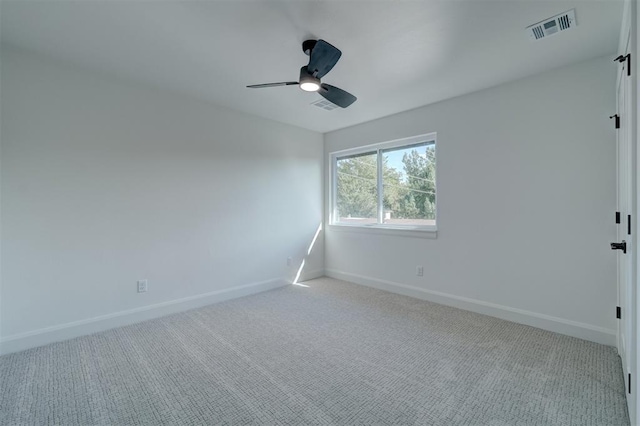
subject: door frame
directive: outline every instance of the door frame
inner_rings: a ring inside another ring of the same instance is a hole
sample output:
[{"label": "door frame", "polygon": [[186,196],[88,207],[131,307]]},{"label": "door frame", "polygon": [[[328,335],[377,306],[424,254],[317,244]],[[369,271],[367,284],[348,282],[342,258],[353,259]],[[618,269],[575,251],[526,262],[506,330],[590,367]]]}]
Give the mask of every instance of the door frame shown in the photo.
[{"label": "door frame", "polygon": [[[617,223],[615,242],[626,242],[628,247],[623,251],[616,251],[617,265],[617,280],[618,306],[621,310],[622,315],[618,317],[617,326],[617,350],[621,359],[622,371],[625,382],[625,392],[630,418],[634,418],[636,409],[634,387],[631,378],[635,371],[635,364],[634,359],[636,355],[634,345],[636,308],[634,303],[635,299],[634,270],[633,260],[635,256],[633,214],[635,200],[634,187],[634,158],[631,113],[633,108],[631,104],[632,92],[631,80],[627,74],[628,62],[623,60],[617,71],[616,92],[616,128],[616,185],[617,211],[620,219]],[[630,41],[631,36],[628,32],[620,52],[623,57],[629,53]]]},{"label": "door frame", "polygon": [[[629,90],[627,94],[630,98],[627,104],[631,110],[626,112],[626,123],[629,129],[629,149],[631,178],[630,183],[630,189],[631,197],[628,214],[631,214],[631,235],[627,235],[627,240],[631,250],[629,259],[630,287],[630,312],[622,312],[630,321],[630,339],[628,343],[630,347],[629,372],[624,371],[625,392],[629,411],[630,421],[632,425],[638,424],[637,409],[640,405],[638,386],[638,367],[640,363],[640,352],[637,347],[638,343],[637,333],[640,328],[640,317],[638,313],[640,306],[640,292],[636,291],[639,280],[637,266],[640,260],[640,239],[636,238],[638,226],[637,214],[640,209],[640,198],[636,192],[640,185],[640,176],[637,172],[637,164],[640,164],[640,159],[637,147],[637,123],[640,118],[640,110],[637,106],[637,101],[640,97],[637,81],[637,68],[640,64],[638,57],[638,46],[640,42],[637,26],[640,15],[636,0],[625,0],[621,29],[618,46],[618,55],[631,54],[631,76],[622,75],[618,69],[615,88],[616,92],[616,110],[618,106],[617,94],[621,78],[628,78]],[[618,227],[626,226],[626,220],[622,220]],[[619,350],[620,338],[618,334],[616,344]],[[631,374],[629,384],[627,374]],[[632,392],[627,389],[630,383]],[[620,324],[617,328],[619,334]]]}]

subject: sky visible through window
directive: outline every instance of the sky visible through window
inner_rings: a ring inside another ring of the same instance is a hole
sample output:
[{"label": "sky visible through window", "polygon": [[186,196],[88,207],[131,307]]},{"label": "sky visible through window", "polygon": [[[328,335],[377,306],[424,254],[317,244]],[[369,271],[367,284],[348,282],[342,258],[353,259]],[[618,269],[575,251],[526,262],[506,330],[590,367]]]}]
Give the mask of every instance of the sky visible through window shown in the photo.
[{"label": "sky visible through window", "polygon": [[[405,152],[404,150],[393,151],[387,152],[383,155],[387,158],[388,163],[387,163],[389,167],[396,170],[402,174],[402,179],[406,181],[406,174],[404,169],[404,165],[402,160]],[[424,147],[419,148],[420,154],[424,149]]]},{"label": "sky visible through window", "polygon": [[410,149],[404,148],[392,151],[385,151],[384,156],[387,160],[387,164],[389,168],[393,168],[402,174],[403,180],[406,180],[406,176],[404,164],[403,160],[403,156],[408,152],[413,150],[417,152],[421,157],[426,158],[428,149],[434,149],[434,144],[430,143],[422,146],[411,147]]}]

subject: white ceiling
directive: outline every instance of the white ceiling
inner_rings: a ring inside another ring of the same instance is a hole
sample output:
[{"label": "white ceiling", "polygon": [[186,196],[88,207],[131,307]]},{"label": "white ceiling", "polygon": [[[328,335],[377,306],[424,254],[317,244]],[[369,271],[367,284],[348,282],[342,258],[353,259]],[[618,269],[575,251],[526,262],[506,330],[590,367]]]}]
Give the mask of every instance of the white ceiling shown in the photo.
[{"label": "white ceiling", "polygon": [[[541,0],[307,1],[32,1],[3,0],[1,4],[1,35],[3,43],[65,59],[87,67],[180,92],[234,109],[321,132],[334,130],[417,107],[593,57],[615,53],[622,14],[622,0]],[[349,109],[323,110],[309,104],[321,97],[317,94],[304,92],[295,86],[247,90],[246,84],[297,80],[300,67],[308,61],[301,49],[301,42],[309,38],[323,38],[343,51],[342,59],[322,81],[347,90],[359,98]],[[572,8],[576,9],[578,28],[536,42],[530,41],[524,31],[526,26]]]}]

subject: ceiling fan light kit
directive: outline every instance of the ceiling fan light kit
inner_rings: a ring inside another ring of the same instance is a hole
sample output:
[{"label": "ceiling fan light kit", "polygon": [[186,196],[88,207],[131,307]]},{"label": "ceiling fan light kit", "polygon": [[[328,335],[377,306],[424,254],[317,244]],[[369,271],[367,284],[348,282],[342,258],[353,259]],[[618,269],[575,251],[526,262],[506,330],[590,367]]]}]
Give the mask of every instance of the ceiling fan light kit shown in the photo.
[{"label": "ceiling fan light kit", "polygon": [[313,76],[313,75],[309,74],[307,66],[303,66],[300,71],[299,84],[302,90],[311,92],[319,90],[321,84],[320,79]]},{"label": "ceiling fan light kit", "polygon": [[249,88],[260,88],[281,86],[298,85],[303,91],[312,92],[317,92],[327,100],[340,107],[345,108],[349,106],[358,99],[355,96],[339,88],[321,82],[321,78],[329,72],[335,65],[341,57],[342,52],[334,46],[323,40],[305,40],[302,45],[302,49],[305,54],[309,56],[309,61],[308,65],[301,68],[298,82],[283,82],[252,85],[246,86]]}]

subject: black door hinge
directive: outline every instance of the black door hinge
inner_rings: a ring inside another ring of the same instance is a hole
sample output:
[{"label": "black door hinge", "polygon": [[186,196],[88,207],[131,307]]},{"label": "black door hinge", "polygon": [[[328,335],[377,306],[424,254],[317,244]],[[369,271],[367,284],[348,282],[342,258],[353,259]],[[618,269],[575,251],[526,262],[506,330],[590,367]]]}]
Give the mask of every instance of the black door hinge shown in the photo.
[{"label": "black door hinge", "polygon": [[631,215],[628,215],[628,235],[631,235]]},{"label": "black door hinge", "polygon": [[631,57],[630,53],[626,55],[620,55],[616,58],[613,60],[621,63],[625,61],[627,62],[627,75],[630,76],[631,76]]},{"label": "black door hinge", "polygon": [[614,250],[622,250],[625,255],[627,252],[627,247],[626,242],[625,240],[621,240],[623,241],[619,243],[616,242],[610,243],[611,249]]},{"label": "black door hinge", "polygon": [[615,215],[615,220],[616,222],[614,223],[619,224],[620,224],[621,220],[621,213],[617,211]]},{"label": "black door hinge", "polygon": [[617,114],[616,114],[609,117],[611,119],[615,118],[615,129],[619,129],[620,127],[620,116]]},{"label": "black door hinge", "polygon": [[631,375],[629,372],[628,377],[628,393],[631,394]]},{"label": "black door hinge", "polygon": [[621,319],[621,308],[620,306],[616,306],[616,317],[617,319]]}]

